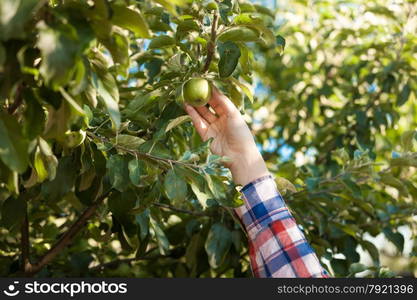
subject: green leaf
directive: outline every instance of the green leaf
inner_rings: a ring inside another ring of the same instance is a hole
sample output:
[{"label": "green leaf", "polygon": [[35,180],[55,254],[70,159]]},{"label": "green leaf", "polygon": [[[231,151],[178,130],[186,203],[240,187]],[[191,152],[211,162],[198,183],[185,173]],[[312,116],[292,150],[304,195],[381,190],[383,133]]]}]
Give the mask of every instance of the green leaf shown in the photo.
[{"label": "green leaf", "polygon": [[349,270],[350,275],[353,275],[367,270],[369,268],[364,265],[360,263],[354,263],[350,265]]},{"label": "green leaf", "polygon": [[27,140],[23,136],[20,127],[15,118],[12,117],[4,112],[0,112],[0,158],[6,166],[7,166],[12,170],[19,173],[23,173],[26,169],[28,165],[28,144]]},{"label": "green leaf", "polygon": [[204,251],[204,242],[203,237],[199,234],[194,234],[191,238],[186,250],[185,259],[186,257],[186,263],[188,267],[192,269],[197,267],[199,260],[199,255],[202,250]]},{"label": "green leaf", "polygon": [[174,46],[176,43],[175,39],[169,36],[165,35],[161,35],[154,38],[152,40],[149,45],[149,49],[156,49]]},{"label": "green leaf", "polygon": [[241,231],[239,230],[234,230],[231,232],[232,238],[232,243],[236,251],[239,253],[241,252],[243,246],[243,242],[241,236]]},{"label": "green leaf", "polygon": [[195,21],[191,19],[186,19],[188,20],[179,21],[177,29],[177,35],[179,31],[180,32],[200,31],[200,28],[196,21]]},{"label": "green leaf", "polygon": [[138,150],[140,145],[146,142],[141,138],[132,135],[124,134],[120,134],[113,138],[112,141],[113,143],[126,149],[134,150]]},{"label": "green leaf", "polygon": [[229,41],[229,42],[224,43],[220,43],[218,46],[219,56],[220,54],[220,59],[218,64],[219,72],[220,77],[228,77],[232,74],[236,67],[238,62],[241,55],[240,48],[234,43]]},{"label": "green leaf", "polygon": [[134,10],[122,5],[112,5],[113,12],[112,21],[116,25],[134,32],[136,37],[141,38],[150,38],[151,36],[149,30],[148,25],[146,21],[142,15],[138,10]]},{"label": "green leaf", "polygon": [[59,90],[64,99],[65,99],[73,110],[78,114],[82,116],[86,115],[85,114],[84,110],[61,86],[59,89]]},{"label": "green leaf", "polygon": [[241,43],[240,42],[239,46],[241,53],[241,55],[239,59],[240,65],[244,74],[249,75],[251,74],[252,68],[253,56],[253,52],[250,50],[248,48],[245,44]]},{"label": "green leaf", "polygon": [[397,189],[401,195],[406,196],[408,195],[408,191],[407,187],[403,184],[401,180],[395,177],[390,173],[382,173],[380,176],[381,182],[385,184],[393,187]]},{"label": "green leaf", "polygon": [[233,23],[237,25],[243,25],[258,24],[262,24],[263,22],[263,20],[261,18],[257,17],[252,14],[247,13],[243,13],[239,15],[238,15],[234,18]]},{"label": "green leaf", "polygon": [[235,78],[234,77],[230,77],[230,79],[233,83],[234,84],[239,87],[244,94],[248,97],[251,102],[252,104],[254,100],[252,91],[250,87],[246,84],[242,82],[241,82]]},{"label": "green leaf", "polygon": [[222,20],[226,25],[229,24],[228,15],[231,14],[232,8],[233,8],[233,4],[231,0],[225,0],[219,3],[218,4],[219,8],[219,12]]},{"label": "green leaf", "polygon": [[121,121],[121,117],[117,101],[117,99],[114,99],[100,79],[96,78],[97,79],[93,81],[94,85],[94,86],[97,90],[100,97],[98,98],[102,101],[106,108],[112,121],[114,127],[117,131],[120,127]]},{"label": "green leaf", "polygon": [[182,201],[186,199],[187,193],[187,185],[185,181],[181,178],[177,172],[175,172],[175,169],[170,169],[165,176],[164,183],[165,192],[166,192],[168,198],[175,203],[183,202]]},{"label": "green leaf", "polygon": [[243,110],[244,108],[244,96],[241,91],[235,84],[231,83],[230,84],[228,87],[228,91],[230,99],[239,110]]},{"label": "green leaf", "polygon": [[38,99],[36,98],[30,89],[26,94],[26,90],[24,94],[26,105],[26,109],[24,113],[23,133],[30,141],[42,133],[45,127],[46,119],[46,114],[43,108],[39,103]]},{"label": "green leaf", "polygon": [[149,209],[145,209],[142,213],[136,215],[135,218],[136,223],[139,225],[140,229],[139,236],[141,240],[143,240],[148,236],[149,228],[149,221],[150,223],[149,214]]},{"label": "green leaf", "polygon": [[147,69],[148,82],[152,83],[155,77],[159,74],[160,74],[163,63],[164,63],[163,60],[162,60],[158,58],[154,58],[145,64],[145,68]]},{"label": "green leaf", "polygon": [[169,241],[161,227],[158,224],[152,217],[150,220],[150,224],[154,231],[155,236],[157,241],[160,252],[162,255],[166,255],[168,253],[169,249]]},{"label": "green leaf", "polygon": [[203,209],[207,208],[207,200],[209,199],[209,195],[208,195],[203,191],[201,191],[199,187],[194,183],[191,183],[190,185],[193,192],[197,198],[199,202]]},{"label": "green leaf", "polygon": [[241,2],[240,4],[239,2],[239,7],[241,12],[255,12],[256,10],[253,4],[249,2]]},{"label": "green leaf", "polygon": [[357,198],[361,198],[362,194],[360,187],[349,177],[351,176],[345,176],[341,178],[342,183],[347,187],[347,189],[351,191],[353,196]]},{"label": "green leaf", "polygon": [[[130,249],[138,249],[139,244],[139,240],[137,234],[137,226],[129,220],[129,222],[123,221],[121,221],[121,225],[122,233],[124,239],[127,243]],[[119,236],[119,241],[120,239],[120,234]]]},{"label": "green leaf", "polygon": [[41,52],[42,58],[40,69],[40,73],[48,84],[55,90],[69,81],[72,72],[71,71],[76,64],[75,63],[78,46],[77,41],[70,37],[68,33],[60,30],[60,28],[52,28],[48,26],[42,21],[37,26],[39,31],[37,45]]},{"label": "green leaf", "polygon": [[174,119],[170,120],[165,130],[165,132],[167,132],[176,127],[192,119],[187,115],[183,115],[185,116],[181,116]]},{"label": "green leaf", "polygon": [[137,201],[137,196],[133,190],[128,190],[124,192],[113,192],[108,199],[108,205],[110,210],[119,221],[122,222],[126,219],[126,215],[134,208]]},{"label": "green leaf", "polygon": [[287,194],[288,192],[293,193],[297,192],[296,188],[293,183],[292,183],[288,180],[286,178],[280,177],[277,176],[275,179],[278,189],[283,195]]},{"label": "green leaf", "polygon": [[320,181],[320,179],[316,177],[310,177],[306,179],[306,185],[309,190],[313,190],[316,189]]},{"label": "green leaf", "polygon": [[42,156],[39,148],[36,149],[34,160],[34,167],[36,171],[38,178],[38,182],[42,182],[48,177],[48,173],[46,168],[42,159]]},{"label": "green leaf", "polygon": [[258,31],[244,26],[236,26],[238,27],[233,27],[223,32],[218,36],[218,40],[221,42],[254,42],[259,41],[260,35]]},{"label": "green leaf", "polygon": [[397,248],[402,254],[404,247],[404,238],[402,234],[398,232],[393,232],[391,228],[384,228],[383,231],[388,240],[392,242]]},{"label": "green leaf", "polygon": [[191,2],[188,0],[168,0],[168,2],[170,2],[178,6],[182,6],[181,7],[185,6],[189,3]]},{"label": "green leaf", "polygon": [[258,39],[253,40],[258,42],[259,38],[260,38],[268,44],[266,45],[270,45],[276,42],[276,39],[273,32],[263,24],[262,20],[258,18],[253,18],[253,16],[250,20],[246,19],[243,18],[238,20],[238,22],[249,29],[253,30],[258,36]]},{"label": "green leaf", "polygon": [[135,158],[130,161],[129,161],[128,165],[129,173],[129,177],[132,183],[133,184],[137,186],[140,184],[140,177],[142,172],[140,163],[139,159]]},{"label": "green leaf", "polygon": [[286,40],[281,35],[277,35],[276,38],[277,50],[280,55],[282,55],[284,51],[286,44]]},{"label": "green leaf", "polygon": [[405,132],[404,132],[401,137],[401,143],[404,150],[405,151],[412,151],[413,149],[413,142],[415,139],[416,135],[416,131],[414,130],[410,130]]},{"label": "green leaf", "polygon": [[14,38],[17,39],[23,39],[26,35],[24,29],[24,27],[31,17],[36,8],[39,8],[44,1],[34,0],[0,0],[0,40],[6,40]]},{"label": "green leaf", "polygon": [[208,187],[211,192],[216,200],[221,200],[225,196],[224,192],[224,188],[223,183],[219,181],[216,177],[212,176],[208,175],[210,174],[205,174],[205,178],[207,182]]},{"label": "green leaf", "polygon": [[100,40],[103,45],[110,51],[113,61],[117,65],[120,75],[127,76],[127,70],[129,66],[129,40],[126,34],[123,30],[116,30],[117,28],[116,26],[113,30],[111,37],[106,38]]},{"label": "green leaf", "polygon": [[1,224],[10,230],[14,226],[19,224],[23,219],[25,215],[26,209],[26,201],[20,196],[16,198],[10,197],[6,199],[1,207]]},{"label": "green leaf", "polygon": [[275,18],[275,13],[268,8],[264,6],[258,4],[254,4],[254,7],[258,13],[270,16],[271,18]]},{"label": "green leaf", "polygon": [[373,260],[374,263],[379,263],[379,252],[375,245],[368,241],[364,240],[360,242],[361,246],[366,250],[367,250]]},{"label": "green leaf", "polygon": [[[411,154],[407,153],[399,154],[397,153],[398,156],[392,156],[395,157],[390,160],[390,165],[394,167],[408,167],[410,166],[417,167],[417,156],[412,153]],[[394,151],[393,154],[395,153]]]},{"label": "green leaf", "polygon": [[397,106],[401,106],[406,103],[409,98],[409,97],[411,93],[411,87],[409,82],[408,82],[402,87],[401,91],[398,95],[396,104]]},{"label": "green leaf", "polygon": [[356,233],[359,231],[356,225],[352,224],[345,224],[347,225],[341,224],[333,224],[347,234],[355,238],[356,237]]},{"label": "green leaf", "polygon": [[205,249],[208,255],[209,263],[212,268],[218,268],[223,262],[231,246],[232,242],[232,237],[231,233],[228,228],[226,228],[223,224],[219,223],[215,223],[210,229],[205,244]]},{"label": "green leaf", "polygon": [[129,185],[129,175],[128,164],[126,156],[117,154],[110,156],[106,164],[107,172],[109,177],[111,185],[116,189],[122,192],[126,191]]},{"label": "green leaf", "polygon": [[348,273],[348,265],[347,260],[343,259],[332,259],[330,263],[332,268],[337,276],[346,276]]},{"label": "green leaf", "polygon": [[48,201],[54,202],[57,201],[62,200],[62,197],[73,189],[75,181],[77,174],[77,169],[72,157],[68,156],[60,158],[56,172],[54,180],[50,181],[46,181],[42,184],[41,191],[44,198]]},{"label": "green leaf", "polygon": [[54,154],[53,153],[48,143],[43,139],[39,137],[38,138],[38,143],[42,159],[43,159],[44,165],[46,164],[46,168],[48,173],[48,176],[49,180],[53,180],[55,178],[56,174],[56,170],[58,165],[58,161]]},{"label": "green leaf", "polygon": [[[19,178],[18,173],[10,170],[3,164],[0,159],[0,178],[4,184],[4,187],[11,193],[15,195],[19,195]],[[0,194],[1,196],[6,198],[10,196],[9,192],[4,194]]]}]

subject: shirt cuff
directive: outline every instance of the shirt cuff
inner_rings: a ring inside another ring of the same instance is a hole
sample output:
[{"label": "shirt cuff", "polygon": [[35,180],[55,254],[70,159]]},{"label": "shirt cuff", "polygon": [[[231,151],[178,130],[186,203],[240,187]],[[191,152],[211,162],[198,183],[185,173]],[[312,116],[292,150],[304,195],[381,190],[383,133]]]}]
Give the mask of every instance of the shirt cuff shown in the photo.
[{"label": "shirt cuff", "polygon": [[250,238],[255,238],[257,234],[274,221],[287,219],[292,217],[281,195],[278,190],[274,179],[271,174],[255,180],[244,186],[241,190],[244,202],[245,204],[235,209],[236,214],[239,216]]}]

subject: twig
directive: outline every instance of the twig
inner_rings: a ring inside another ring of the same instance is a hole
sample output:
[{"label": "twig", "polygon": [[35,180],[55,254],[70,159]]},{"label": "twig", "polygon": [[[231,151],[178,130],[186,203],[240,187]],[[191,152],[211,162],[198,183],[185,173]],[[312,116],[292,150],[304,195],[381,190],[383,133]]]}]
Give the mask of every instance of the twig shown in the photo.
[{"label": "twig", "polygon": [[215,46],[217,35],[218,14],[217,10],[216,9],[213,14],[213,18],[211,30],[211,37],[207,47],[207,55],[204,67],[203,68],[203,73],[207,72],[209,68],[215,52]]},{"label": "twig", "polygon": [[119,259],[115,260],[105,263],[89,268],[89,271],[93,271],[102,270],[106,268],[113,268],[118,266],[119,264],[124,263],[130,263],[139,260],[150,259],[148,258],[128,258],[126,259]]},{"label": "twig", "polygon": [[23,102],[22,91],[23,93],[24,83],[20,83],[17,87],[16,91],[15,96],[14,102],[9,106],[7,110],[9,114],[13,115],[19,107]]},{"label": "twig", "polygon": [[[195,170],[200,168],[200,166],[180,161],[156,156],[148,153],[140,152],[135,150],[129,149],[120,145],[115,144],[113,147],[128,153],[136,157],[162,162],[168,165],[170,169],[172,164],[178,164],[193,170],[193,171],[198,172]],[[91,132],[87,132],[87,135],[91,137],[92,138],[100,140],[104,142],[109,142],[109,139],[104,137],[99,136]]]},{"label": "twig", "polygon": [[163,258],[169,257],[170,256],[160,255],[148,256],[151,252],[157,249],[157,247],[156,247],[147,251],[143,256],[139,257],[120,259],[116,259],[112,261],[105,263],[100,264],[96,266],[89,268],[89,271],[93,271],[100,270],[100,271],[106,268],[112,268],[116,267],[122,263],[130,263],[143,260],[149,260]]},{"label": "twig", "polygon": [[171,210],[176,212],[188,214],[195,216],[200,216],[198,217],[206,216],[210,216],[209,214],[202,212],[192,211],[175,207],[173,206],[157,202],[154,202],[153,205],[159,207]]},{"label": "twig", "polygon": [[48,264],[67,246],[72,242],[77,234],[83,229],[85,224],[95,213],[97,209],[102,203],[109,195],[110,190],[102,195],[90,206],[83,212],[77,220],[67,231],[52,247],[43,257],[41,257],[37,263],[32,265],[30,269],[25,272],[25,275],[32,276],[40,271],[44,266]]}]

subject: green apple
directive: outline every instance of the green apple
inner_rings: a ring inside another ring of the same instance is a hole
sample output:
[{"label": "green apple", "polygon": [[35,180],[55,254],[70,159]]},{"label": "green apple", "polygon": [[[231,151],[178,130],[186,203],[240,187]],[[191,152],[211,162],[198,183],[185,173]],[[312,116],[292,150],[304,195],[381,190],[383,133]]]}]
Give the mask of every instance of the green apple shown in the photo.
[{"label": "green apple", "polygon": [[209,81],[203,78],[191,78],[184,84],[183,89],[183,97],[185,102],[193,106],[204,106],[210,100],[212,92],[211,86]]},{"label": "green apple", "polygon": [[209,11],[213,11],[218,9],[218,5],[214,2],[210,2],[206,5],[206,9]]}]

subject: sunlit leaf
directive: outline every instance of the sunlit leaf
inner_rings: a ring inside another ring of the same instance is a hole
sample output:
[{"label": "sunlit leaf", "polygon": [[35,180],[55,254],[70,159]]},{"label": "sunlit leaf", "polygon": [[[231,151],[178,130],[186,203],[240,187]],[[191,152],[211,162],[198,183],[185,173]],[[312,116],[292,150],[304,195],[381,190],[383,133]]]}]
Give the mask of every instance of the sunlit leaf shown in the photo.
[{"label": "sunlit leaf", "polygon": [[185,181],[181,178],[177,172],[175,172],[175,169],[170,169],[165,176],[164,185],[166,193],[168,198],[175,203],[178,203],[185,200],[187,193],[187,185]]},{"label": "sunlit leaf", "polygon": [[136,37],[145,38],[150,38],[150,34],[147,22],[139,11],[128,8],[122,5],[112,5],[113,13],[112,19],[113,23],[119,26],[130,30],[135,33]]}]

